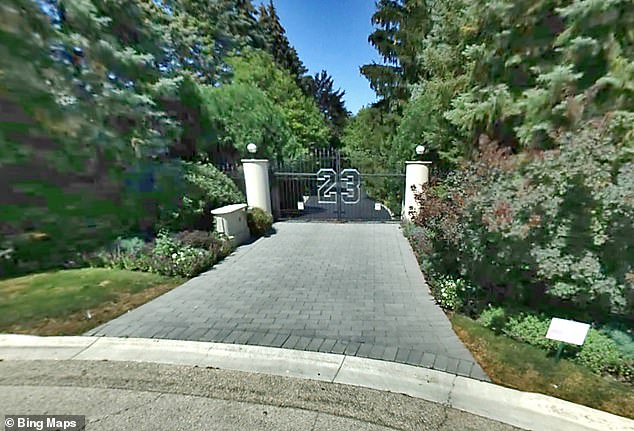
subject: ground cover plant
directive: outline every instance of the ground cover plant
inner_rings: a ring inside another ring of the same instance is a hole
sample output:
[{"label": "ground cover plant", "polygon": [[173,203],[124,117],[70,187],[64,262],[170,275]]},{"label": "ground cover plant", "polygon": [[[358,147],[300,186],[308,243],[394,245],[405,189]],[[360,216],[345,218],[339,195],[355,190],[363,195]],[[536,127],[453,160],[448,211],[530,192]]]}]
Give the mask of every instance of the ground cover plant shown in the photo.
[{"label": "ground cover plant", "polygon": [[232,252],[232,247],[229,240],[213,232],[201,231],[185,231],[175,234],[171,234],[163,229],[154,240],[147,243],[140,238],[118,239],[110,246],[100,251],[83,256],[91,266],[151,272],[162,275],[168,276],[193,277],[209,269],[216,263]]}]

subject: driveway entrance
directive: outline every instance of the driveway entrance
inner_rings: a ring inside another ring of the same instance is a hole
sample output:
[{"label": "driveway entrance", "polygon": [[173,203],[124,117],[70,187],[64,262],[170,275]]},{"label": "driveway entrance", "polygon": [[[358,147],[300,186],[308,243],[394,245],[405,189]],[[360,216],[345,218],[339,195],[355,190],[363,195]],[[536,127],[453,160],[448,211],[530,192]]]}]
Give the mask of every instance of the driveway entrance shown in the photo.
[{"label": "driveway entrance", "polygon": [[273,210],[276,217],[283,220],[360,221],[397,221],[401,215],[391,213],[392,211],[375,199],[380,199],[382,190],[398,191],[396,200],[403,198],[405,175],[397,172],[370,173],[360,172],[354,164],[337,149],[328,148],[315,150],[305,157],[288,162],[274,163],[272,190]]},{"label": "driveway entrance", "polygon": [[344,354],[421,366],[486,380],[485,374],[452,330],[450,322],[431,297],[412,251],[397,223],[288,223],[275,224],[276,233],[238,250],[211,270],[158,298],[89,332],[87,335],[176,339],[259,345]]}]

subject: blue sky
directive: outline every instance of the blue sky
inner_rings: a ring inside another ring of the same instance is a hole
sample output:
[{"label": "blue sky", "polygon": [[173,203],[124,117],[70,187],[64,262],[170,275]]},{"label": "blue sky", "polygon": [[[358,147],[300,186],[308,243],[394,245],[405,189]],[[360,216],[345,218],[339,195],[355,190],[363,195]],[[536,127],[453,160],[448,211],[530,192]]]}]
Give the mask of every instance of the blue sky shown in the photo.
[{"label": "blue sky", "polygon": [[[367,41],[368,36],[372,32],[371,17],[375,9],[374,0],[273,0],[282,24],[286,30],[288,39],[298,52],[301,59],[312,75],[325,68],[334,78],[335,86],[346,91],[345,97],[346,107],[354,114],[363,106],[375,101],[375,93],[370,89],[368,81],[359,73],[359,66],[375,61],[380,62],[379,56]],[[255,0],[255,4],[269,1]]]}]

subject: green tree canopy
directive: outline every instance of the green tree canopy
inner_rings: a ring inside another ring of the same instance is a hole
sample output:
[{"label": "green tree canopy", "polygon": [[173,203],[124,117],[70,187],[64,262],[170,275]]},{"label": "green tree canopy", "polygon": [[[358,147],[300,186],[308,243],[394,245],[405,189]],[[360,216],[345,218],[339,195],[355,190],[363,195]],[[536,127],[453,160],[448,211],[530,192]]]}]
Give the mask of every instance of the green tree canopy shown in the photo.
[{"label": "green tree canopy", "polygon": [[212,144],[224,146],[230,145],[246,155],[246,146],[250,143],[256,143],[264,156],[274,159],[297,156],[301,152],[302,148],[297,141],[282,109],[271,100],[266,93],[252,85],[237,83],[216,88],[205,86],[202,90],[205,107],[211,119],[213,129],[217,131],[217,140]]},{"label": "green tree canopy", "polygon": [[325,146],[329,140],[330,132],[314,101],[303,93],[290,74],[277,66],[269,54],[259,51],[250,51],[228,59],[233,69],[235,83],[251,85],[263,91],[272,103],[280,108],[296,142],[304,148],[308,148]]}]

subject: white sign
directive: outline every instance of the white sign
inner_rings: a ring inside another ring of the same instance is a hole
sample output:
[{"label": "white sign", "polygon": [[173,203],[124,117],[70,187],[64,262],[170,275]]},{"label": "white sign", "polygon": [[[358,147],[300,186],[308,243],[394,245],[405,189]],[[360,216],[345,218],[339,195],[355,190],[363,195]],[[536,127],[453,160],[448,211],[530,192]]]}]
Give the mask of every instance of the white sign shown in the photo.
[{"label": "white sign", "polygon": [[298,210],[303,210],[305,209],[304,202],[300,201],[299,200],[297,204]]},{"label": "white sign", "polygon": [[590,326],[589,324],[568,320],[556,318],[552,318],[546,337],[547,338],[572,344],[581,345],[583,344]]},{"label": "white sign", "polygon": [[379,203],[375,203],[374,206],[375,211],[381,211],[382,207],[381,209],[381,204]]}]

